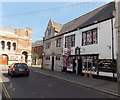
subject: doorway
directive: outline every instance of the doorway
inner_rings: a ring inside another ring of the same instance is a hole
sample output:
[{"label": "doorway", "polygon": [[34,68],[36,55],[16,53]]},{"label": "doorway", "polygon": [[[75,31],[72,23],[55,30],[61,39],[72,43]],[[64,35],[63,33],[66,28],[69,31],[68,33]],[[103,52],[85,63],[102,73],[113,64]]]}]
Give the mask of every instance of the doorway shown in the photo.
[{"label": "doorway", "polygon": [[8,55],[4,54],[3,53],[0,57],[0,64],[4,65],[8,65]]},{"label": "doorway", "polygon": [[52,65],[51,69],[53,72],[54,68],[54,56],[52,56]]},{"label": "doorway", "polygon": [[28,54],[25,50],[23,53],[22,51],[22,57],[21,58],[22,62],[26,62],[27,64]]},{"label": "doorway", "polygon": [[82,74],[82,59],[78,59],[78,66],[77,69],[78,67],[77,71],[79,72],[76,73],[81,74]]},{"label": "doorway", "polygon": [[76,61],[75,63],[76,59],[73,59],[73,73],[76,73]]}]

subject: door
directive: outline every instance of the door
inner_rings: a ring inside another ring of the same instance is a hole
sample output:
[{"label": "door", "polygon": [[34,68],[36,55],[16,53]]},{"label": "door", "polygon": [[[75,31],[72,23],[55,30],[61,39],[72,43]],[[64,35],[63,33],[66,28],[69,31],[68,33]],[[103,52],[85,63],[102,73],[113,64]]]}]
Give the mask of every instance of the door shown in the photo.
[{"label": "door", "polygon": [[76,73],[76,61],[75,63],[76,59],[73,59],[73,73]]},{"label": "door", "polygon": [[0,58],[0,64],[4,65],[8,65],[8,56],[6,55],[1,55]]},{"label": "door", "polygon": [[52,56],[52,65],[51,69],[53,72],[54,68],[54,56]]},{"label": "door", "polygon": [[76,73],[81,74],[82,74],[82,59],[78,59],[78,65],[77,69],[78,67],[78,72]]}]

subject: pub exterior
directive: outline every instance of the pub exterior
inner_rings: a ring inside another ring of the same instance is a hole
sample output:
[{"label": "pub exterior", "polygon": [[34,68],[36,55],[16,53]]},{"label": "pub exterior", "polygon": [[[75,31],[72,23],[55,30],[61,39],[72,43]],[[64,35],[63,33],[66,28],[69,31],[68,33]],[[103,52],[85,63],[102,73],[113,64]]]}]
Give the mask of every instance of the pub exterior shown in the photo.
[{"label": "pub exterior", "polygon": [[[69,22],[62,25],[58,24],[61,26],[57,32],[52,35],[46,35],[46,31],[45,33],[44,46],[44,52],[45,54],[43,63],[44,67],[52,70],[59,71],[69,71],[73,73],[78,74],[91,73],[98,76],[102,76],[115,77],[117,76],[116,71],[116,58],[117,52],[116,37],[115,22],[115,18],[113,13],[115,9],[115,2],[111,2],[107,4],[100,7],[96,9]],[[60,37],[60,41],[61,40],[59,48],[57,46],[57,41]],[[46,48],[49,42],[53,43],[52,44],[50,48]],[[60,57],[58,58],[58,52]],[[49,59],[46,57],[50,56]],[[57,58],[56,60],[53,58]],[[48,36],[49,38],[46,37]]]},{"label": "pub exterior", "polygon": [[[115,19],[113,15],[115,5],[113,1],[105,6],[99,11],[94,14],[96,10],[97,10],[101,9],[99,8],[83,16],[87,16],[85,17],[88,18],[89,14],[93,13],[94,15],[88,19],[86,19],[86,21],[78,25],[80,26],[76,28],[76,29],[68,31],[68,32],[64,34],[63,51],[63,67],[67,67],[62,69],[66,69],[66,71],[71,71],[74,73],[78,74],[87,73],[91,73],[95,75],[101,76],[116,77],[116,53],[117,55],[116,46],[117,48],[116,43],[115,24]],[[82,15],[81,17],[79,17],[74,25],[79,23],[82,19]],[[71,24],[72,22],[72,21],[69,23],[67,24]],[[73,20],[73,21],[74,24],[75,20]],[[69,53],[66,52],[70,51],[69,52]]]}]

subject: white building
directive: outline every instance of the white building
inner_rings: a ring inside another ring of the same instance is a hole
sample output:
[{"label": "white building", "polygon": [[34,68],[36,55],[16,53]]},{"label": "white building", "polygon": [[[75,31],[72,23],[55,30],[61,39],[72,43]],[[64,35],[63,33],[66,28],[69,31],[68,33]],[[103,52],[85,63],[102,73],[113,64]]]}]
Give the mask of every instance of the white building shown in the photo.
[{"label": "white building", "polygon": [[[57,35],[50,35],[45,35],[45,39],[44,43],[46,44],[50,42],[51,42],[50,46],[52,47],[49,49],[44,49],[45,55],[49,55],[51,58],[49,60],[47,67],[53,65],[52,63],[53,59],[52,57],[55,57],[55,53],[60,53],[60,55],[63,55],[63,61],[59,61],[59,65],[63,66],[62,67],[62,71],[64,71],[68,70],[73,72],[74,73],[81,74],[86,72],[87,73],[93,72],[92,73],[92,74],[106,76],[112,76],[110,77],[116,76],[116,57],[117,53],[116,48],[117,47],[116,42],[116,33],[114,23],[115,25],[115,18],[113,15],[113,13],[115,9],[115,3],[113,2],[111,2],[86,14],[79,17],[63,25],[62,26],[59,31]],[[56,41],[55,41],[56,36],[58,38],[60,37],[63,42],[61,42],[62,47],[60,49],[56,49],[55,47]],[[54,60],[54,63],[58,63],[58,62]],[[55,65],[56,68],[58,68],[58,65]],[[43,62],[46,64],[46,61]]]},{"label": "white building", "polygon": [[[73,28],[77,23],[75,30],[70,30],[66,33],[64,33],[64,45],[63,50],[64,60],[66,64],[67,65],[63,67],[67,67],[68,70],[73,69],[73,72],[79,73],[79,74],[87,72],[88,73],[90,73],[90,70],[93,74],[100,75],[109,76],[113,77],[114,74],[112,73],[116,73],[116,69],[115,62],[117,52],[116,51],[116,35],[115,28],[114,23],[115,25],[115,19],[113,15],[113,12],[115,7],[115,3],[113,2],[112,2],[97,9],[74,20],[69,23],[68,24],[69,27],[71,23],[71,28],[73,22],[74,24]],[[76,48],[80,49],[80,54],[75,54],[75,49],[78,49]],[[66,53],[68,50],[69,48],[70,50],[70,54],[67,54],[70,56],[66,56]],[[89,14],[93,14],[93,16],[89,16]],[[83,22],[83,18],[84,16],[84,20]],[[79,25],[77,24],[80,23]],[[67,61],[66,59],[67,57]]]}]

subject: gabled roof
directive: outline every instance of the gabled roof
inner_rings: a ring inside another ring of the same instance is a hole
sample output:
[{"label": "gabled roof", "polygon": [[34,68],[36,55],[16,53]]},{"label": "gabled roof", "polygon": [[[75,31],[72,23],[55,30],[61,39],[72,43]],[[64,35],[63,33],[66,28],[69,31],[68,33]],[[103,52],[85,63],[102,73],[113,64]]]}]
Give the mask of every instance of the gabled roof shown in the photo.
[{"label": "gabled roof", "polygon": [[63,24],[61,24],[52,20],[51,18],[50,21],[52,24],[52,25],[56,32],[60,32],[61,28],[62,28]]},{"label": "gabled roof", "polygon": [[75,19],[63,25],[62,29],[60,30],[60,34],[63,34],[74,30],[78,28],[82,28],[83,27],[88,26],[94,23],[94,21],[101,21],[106,19],[111,18],[113,17],[112,12],[114,10],[114,6],[115,4],[116,3],[113,2],[109,3],[98,8],[90,12]]}]

